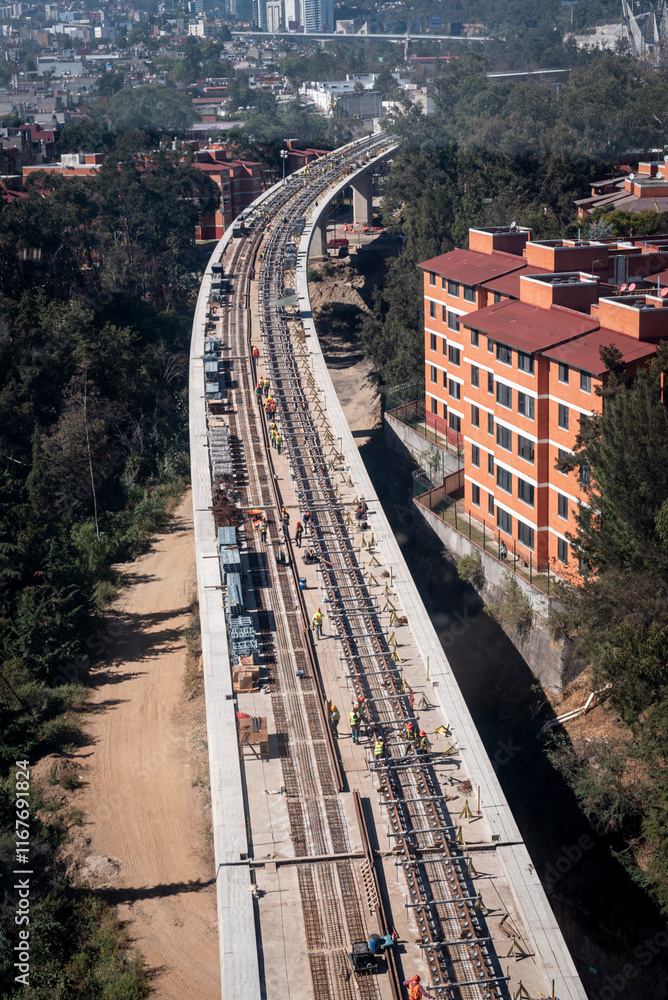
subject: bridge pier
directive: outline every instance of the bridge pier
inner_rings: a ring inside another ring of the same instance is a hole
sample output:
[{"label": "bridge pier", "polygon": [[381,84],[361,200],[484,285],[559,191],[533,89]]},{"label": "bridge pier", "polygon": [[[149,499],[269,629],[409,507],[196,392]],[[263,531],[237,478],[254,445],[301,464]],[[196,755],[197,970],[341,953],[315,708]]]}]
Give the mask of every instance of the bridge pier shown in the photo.
[{"label": "bridge pier", "polygon": [[352,181],[351,185],[353,193],[353,219],[355,224],[368,225],[372,220],[372,173],[368,171]]},{"label": "bridge pier", "polygon": [[325,215],[322,221],[317,224],[314,228],[310,245],[309,252],[309,257],[325,257],[327,254],[327,215]]}]

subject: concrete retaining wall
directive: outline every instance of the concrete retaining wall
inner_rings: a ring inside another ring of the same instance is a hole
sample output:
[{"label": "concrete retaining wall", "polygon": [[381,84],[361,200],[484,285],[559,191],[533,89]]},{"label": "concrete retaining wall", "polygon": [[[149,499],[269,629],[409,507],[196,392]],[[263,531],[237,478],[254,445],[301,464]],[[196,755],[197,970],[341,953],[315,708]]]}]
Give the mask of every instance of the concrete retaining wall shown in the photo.
[{"label": "concrete retaining wall", "polygon": [[434,442],[430,441],[387,412],[384,416],[384,435],[387,446],[406,460],[413,460],[423,469],[428,472],[429,468],[429,458],[433,453],[434,448],[438,449],[441,457],[441,467],[445,474],[456,471],[460,468],[460,463],[456,456],[447,451]]}]

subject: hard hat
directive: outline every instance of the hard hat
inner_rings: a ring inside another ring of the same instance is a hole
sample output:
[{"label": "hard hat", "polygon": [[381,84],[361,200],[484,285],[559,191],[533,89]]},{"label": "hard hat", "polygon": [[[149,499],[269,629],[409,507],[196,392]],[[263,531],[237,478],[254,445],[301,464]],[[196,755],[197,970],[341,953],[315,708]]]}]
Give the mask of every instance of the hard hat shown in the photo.
[{"label": "hard hat", "polygon": [[425,731],[420,731],[420,736],[425,737],[426,735]]},{"label": "hard hat", "polygon": [[420,976],[417,974],[413,976],[412,981],[413,982],[419,983],[420,981]]},{"label": "hard hat", "polygon": [[362,703],[366,700],[365,699],[363,695],[360,695],[358,699],[359,702]]},{"label": "hard hat", "polygon": [[409,720],[406,725],[406,728],[413,728],[413,722]]},{"label": "hard hat", "polygon": [[316,611],[319,612],[321,612],[321,608],[319,607],[317,607]]},{"label": "hard hat", "polygon": [[359,708],[359,704],[358,703],[354,703],[353,705],[353,709],[357,709]]}]

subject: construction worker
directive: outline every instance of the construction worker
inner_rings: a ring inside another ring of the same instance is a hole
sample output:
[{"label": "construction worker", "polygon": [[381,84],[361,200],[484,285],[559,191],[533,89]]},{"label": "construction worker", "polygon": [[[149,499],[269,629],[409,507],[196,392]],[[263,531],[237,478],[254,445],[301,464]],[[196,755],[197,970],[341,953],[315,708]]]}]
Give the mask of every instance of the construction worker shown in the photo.
[{"label": "construction worker", "polygon": [[257,401],[261,404],[262,396],[262,384],[259,380],[255,388],[255,393]]},{"label": "construction worker", "polygon": [[266,378],[265,376],[263,383],[263,387],[264,395],[268,396],[269,393],[270,381],[267,376]]},{"label": "construction worker", "polygon": [[406,741],[409,747],[414,746],[417,740],[417,730],[412,721],[409,720],[406,724]]},{"label": "construction worker", "polygon": [[311,523],[311,515],[309,511],[308,510],[304,513],[303,517],[304,527],[307,528]]},{"label": "construction worker", "polygon": [[420,984],[420,976],[416,974],[412,978],[411,980],[404,981],[403,985],[408,987],[408,996],[409,1000],[421,1000],[421,998],[425,997],[429,1000],[435,1000],[434,995],[428,993]]},{"label": "construction worker", "polygon": [[424,754],[429,753],[430,749],[430,743],[428,737],[424,731],[420,731],[418,740],[416,745],[417,753]]},{"label": "construction worker", "polygon": [[336,705],[332,702],[329,707],[329,722],[334,738],[338,738],[338,726],[340,719],[340,713]]},{"label": "construction worker", "polygon": [[323,615],[319,606],[313,616],[312,625],[316,634],[316,638],[318,639],[322,638],[322,631]]},{"label": "construction worker", "polygon": [[303,532],[303,527],[300,521],[297,521],[295,527],[295,540],[297,547],[301,547],[302,538]]},{"label": "construction worker", "polygon": [[272,447],[276,447],[276,437],[277,431],[275,427],[270,425],[269,431],[270,439]]},{"label": "construction worker", "polygon": [[259,357],[259,350],[257,346],[258,345],[254,345],[252,351],[252,355],[256,362]]},{"label": "construction worker", "polygon": [[358,744],[359,740],[359,729],[360,719],[358,711],[359,705],[355,702],[349,715],[352,740],[354,744]]},{"label": "construction worker", "polygon": [[275,433],[275,445],[278,453],[280,456],[281,450],[281,436],[280,434],[277,430]]},{"label": "construction worker", "polygon": [[261,538],[262,542],[266,544],[267,526],[267,521],[265,517],[263,517],[260,522],[260,526]]},{"label": "construction worker", "polygon": [[383,759],[385,755],[385,742],[382,733],[375,733],[374,748],[374,760],[377,762]]},{"label": "construction worker", "polygon": [[360,730],[363,723],[368,729],[369,719],[366,706],[364,695],[359,695],[357,702],[357,707],[360,723]]},{"label": "construction worker", "polygon": [[286,506],[281,506],[281,520],[283,524],[284,530],[287,538],[289,529],[289,524],[290,516],[285,507]]}]

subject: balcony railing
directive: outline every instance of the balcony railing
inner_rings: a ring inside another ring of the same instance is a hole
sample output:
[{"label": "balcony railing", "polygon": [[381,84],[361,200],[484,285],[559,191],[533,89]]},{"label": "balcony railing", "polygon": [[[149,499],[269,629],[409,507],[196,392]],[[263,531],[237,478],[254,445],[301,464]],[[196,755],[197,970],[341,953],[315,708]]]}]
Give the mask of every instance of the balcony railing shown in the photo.
[{"label": "balcony railing", "polygon": [[512,541],[512,549],[507,545],[505,557],[502,548],[503,539],[493,523],[489,525],[475,513],[465,507],[464,499],[456,500],[446,492],[445,487],[439,486],[414,498],[416,502],[439,517],[481,550],[485,552],[514,574],[523,578],[538,591],[550,598],[555,597],[554,591],[555,575],[549,561],[537,559],[533,553],[518,552],[515,540]]}]

